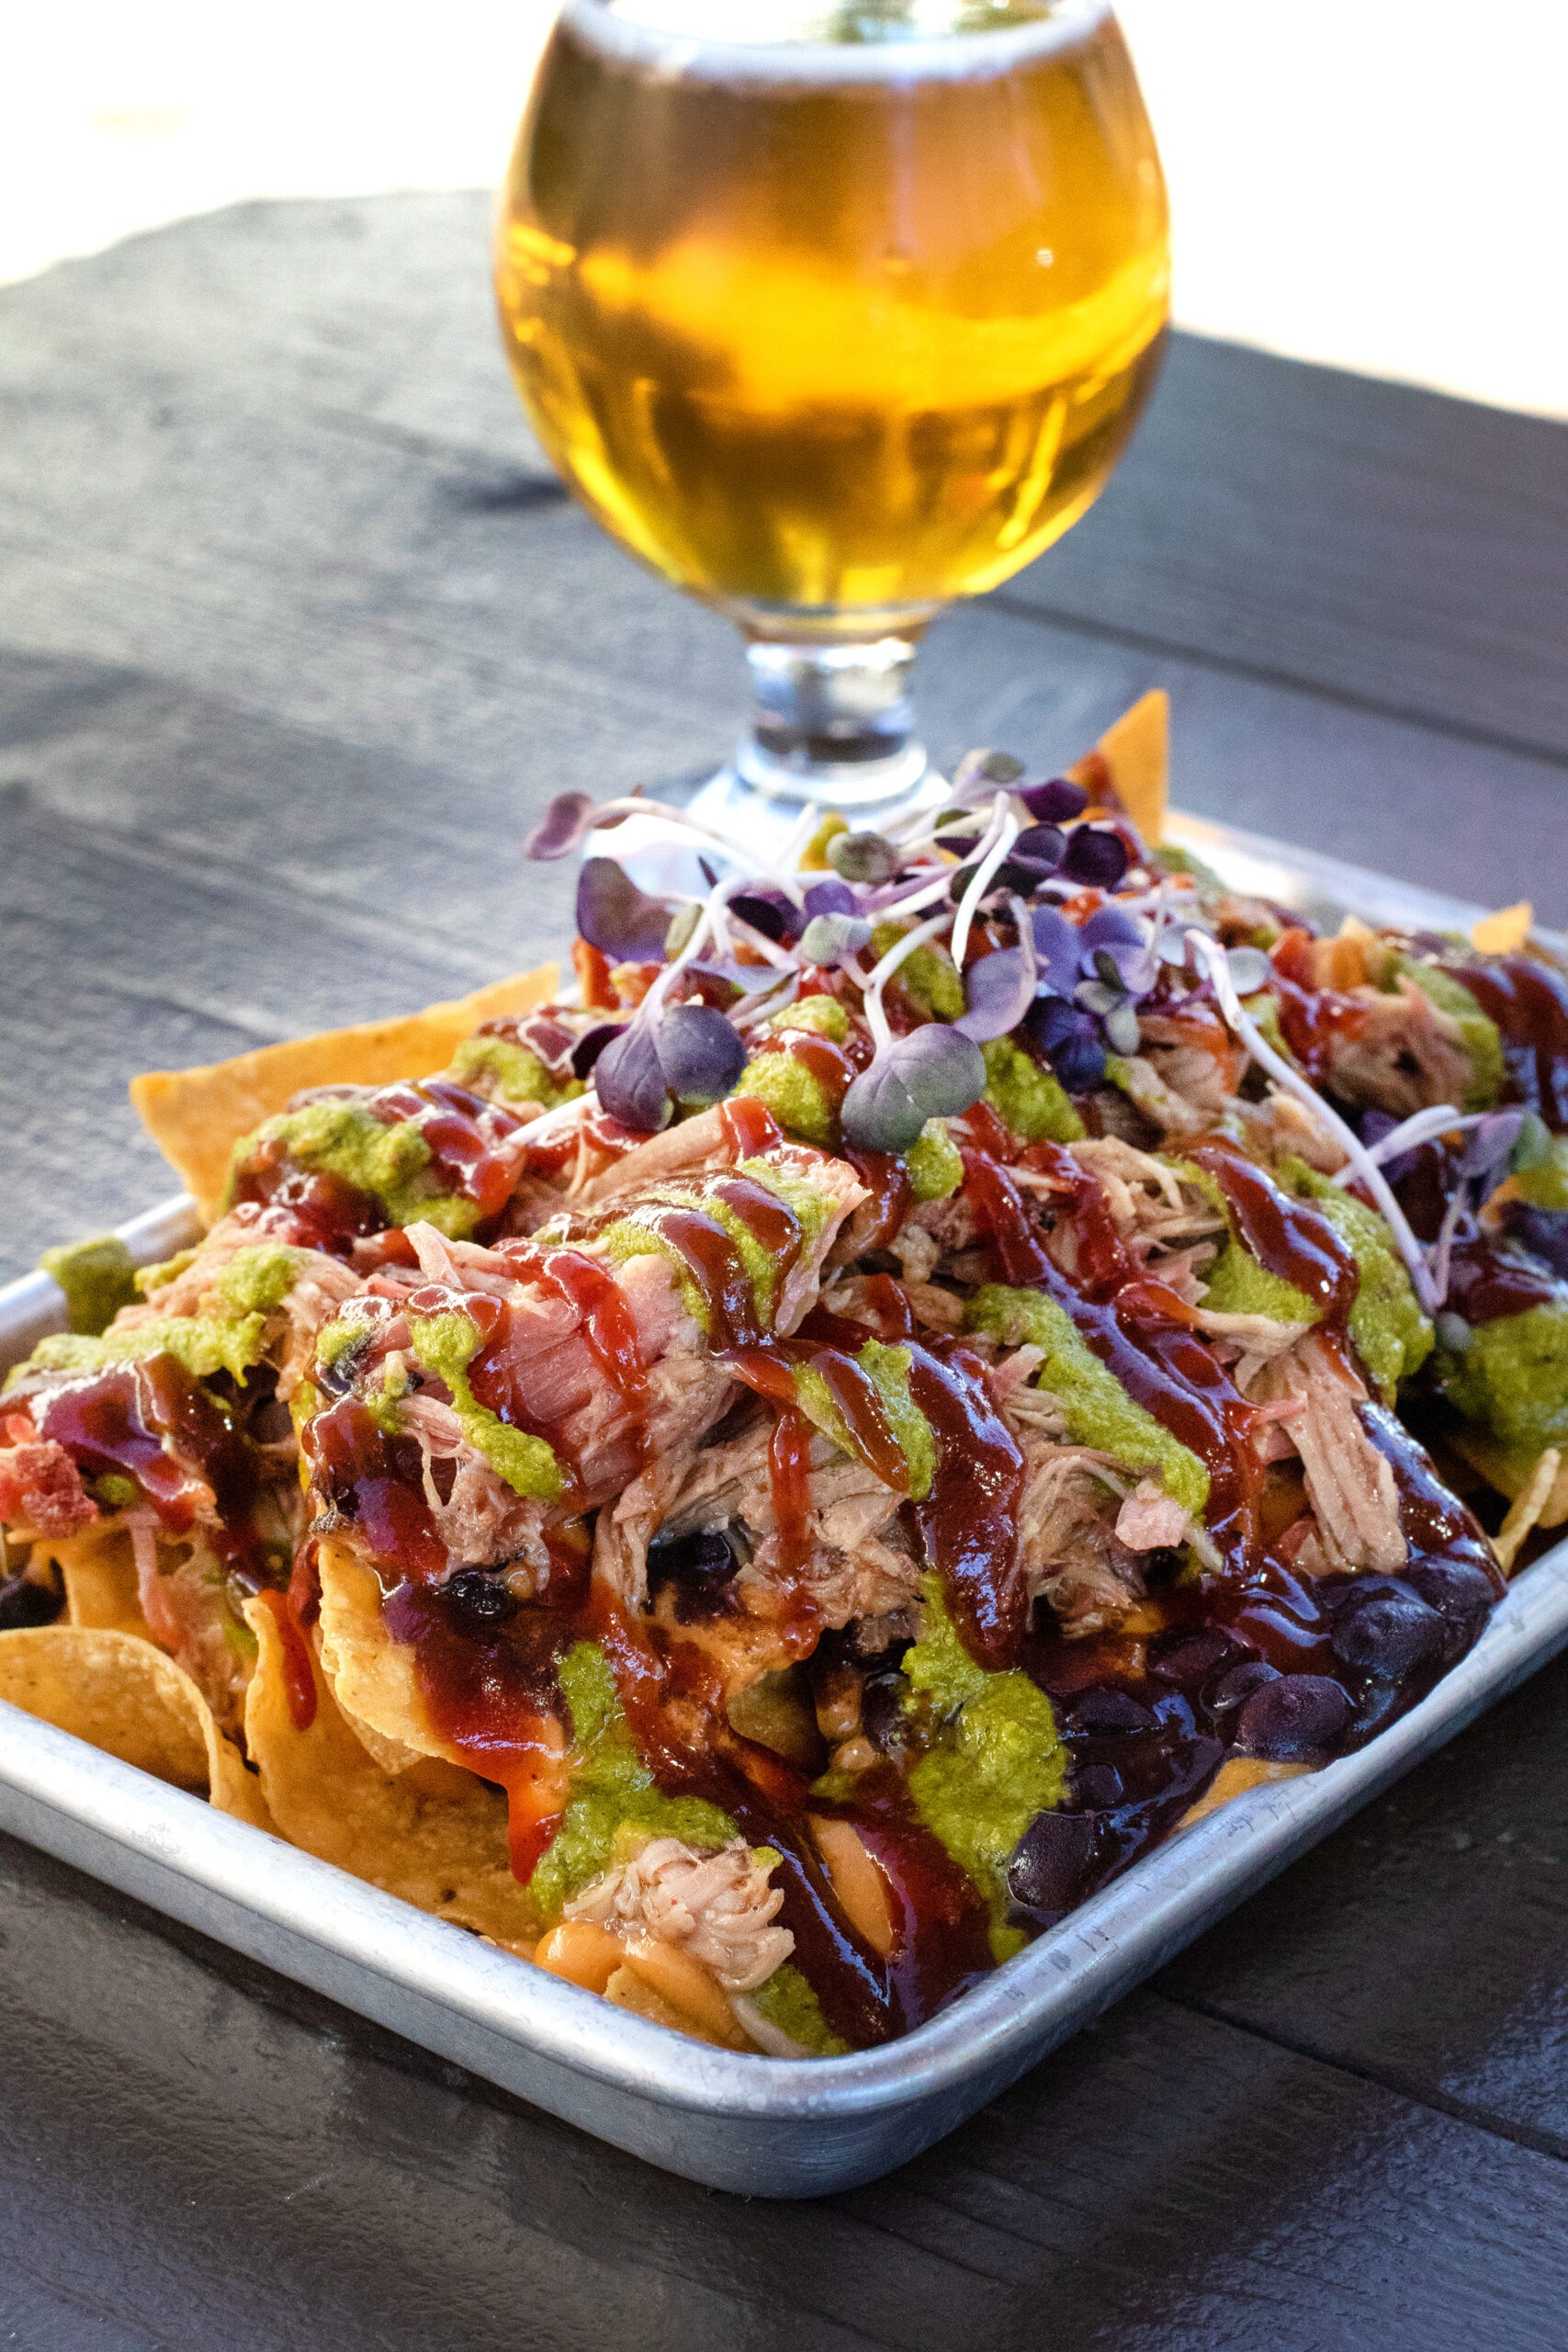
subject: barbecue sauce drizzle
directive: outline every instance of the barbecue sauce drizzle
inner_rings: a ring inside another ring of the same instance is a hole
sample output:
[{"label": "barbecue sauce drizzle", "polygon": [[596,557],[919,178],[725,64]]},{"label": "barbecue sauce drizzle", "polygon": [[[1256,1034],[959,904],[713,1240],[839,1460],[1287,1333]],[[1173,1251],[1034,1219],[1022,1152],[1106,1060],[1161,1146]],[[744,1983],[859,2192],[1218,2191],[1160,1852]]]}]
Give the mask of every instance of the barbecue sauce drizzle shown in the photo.
[{"label": "barbecue sauce drizzle", "polygon": [[[810,1792],[804,1775],[733,1731],[698,1645],[671,1639],[587,1578],[586,1537],[533,1609],[484,1634],[459,1620],[449,1593],[421,1584],[445,1564],[407,1442],[387,1437],[351,1398],[317,1419],[314,1441],[330,1490],[352,1497],[361,1535],[406,1577],[386,1605],[393,1632],[414,1644],[427,1704],[456,1751],[510,1794],[514,1868],[527,1876],[558,1817],[565,1734],[554,1664],[576,1638],[598,1640],[610,1660],[632,1730],[663,1788],[703,1795],[730,1814],[750,1841],[774,1845],[798,1959],[837,2031],[865,2045],[929,2017],[991,1965],[984,1902],[913,1812],[900,1771],[882,1763],[859,1777],[852,1805]],[[1134,1397],[1206,1464],[1212,1481],[1207,1523],[1228,1565],[1220,1580],[1161,1591],[1162,1640],[1194,1634],[1296,1672],[1335,1670],[1321,1596],[1272,1551],[1260,1510],[1264,1476],[1252,1439],[1258,1419],[1193,1328],[1192,1310],[1123,1250],[1100,1185],[1056,1145],[1021,1147],[983,1103],[967,1115],[964,1187],[1005,1281],[1049,1295]],[[989,1668],[1023,1665],[1066,1713],[1084,1690],[1107,1683],[1152,1697],[1158,1786],[1106,1813],[1095,1883],[1125,1866],[1197,1796],[1225,1752],[1185,1697],[1151,1679],[1148,1637],[1107,1634],[1076,1644],[1032,1624],[1015,1552],[1023,1458],[984,1391],[985,1362],[958,1340],[921,1345],[898,1285],[880,1275],[863,1282],[864,1308],[910,1352],[910,1395],[934,1431],[937,1468],[930,1496],[905,1507],[968,1649]],[[908,1475],[879,1392],[854,1359],[868,1330],[818,1306],[788,1340],[769,1329],[739,1249],[704,1197],[744,1223],[776,1266],[774,1300],[800,1254],[799,1224],[777,1195],[730,1168],[698,1182],[691,1202],[660,1206],[659,1237],[694,1288],[715,1358],[774,1408],[769,1477],[785,1576],[807,1553],[811,1425],[798,1407],[793,1366],[807,1362],[823,1378],[854,1450],[896,1491]],[[1221,1186],[1242,1241],[1266,1268],[1312,1298],[1330,1344],[1343,1349],[1358,1277],[1353,1258],[1318,1210],[1287,1197],[1219,1136],[1185,1148]],[[615,1206],[572,1220],[570,1244],[501,1243],[516,1272],[572,1304],[599,1367],[643,1430],[647,1389],[634,1320],[611,1274],[581,1247],[624,1212]],[[1414,1557],[1485,1563],[1485,1540],[1393,1417],[1368,1406],[1368,1430],[1393,1464]],[[871,1952],[842,1916],[805,1826],[811,1812],[851,1816],[887,1877],[898,1933],[891,1961]],[[1359,1010],[1298,981],[1289,937],[1274,956],[1287,1039],[1310,1068],[1336,1027],[1352,1028]],[[908,1212],[908,1175],[896,1159],[845,1152],[869,1191],[854,1235],[863,1249],[881,1247]],[[493,1301],[492,1330],[469,1368],[476,1397],[526,1428],[525,1402],[499,1375],[505,1302]],[[1045,1171],[1070,1207],[1071,1272],[1009,1167]],[[737,1097],[719,1106],[727,1146],[737,1161],[783,1140],[761,1104]],[[853,1065],[824,1039],[791,1036],[788,1046],[837,1104]],[[800,1657],[813,1648],[819,1625],[804,1594],[785,1625]],[[1546,1052],[1551,1018],[1530,1000]],[[448,1300],[473,1314],[474,1294]]]}]

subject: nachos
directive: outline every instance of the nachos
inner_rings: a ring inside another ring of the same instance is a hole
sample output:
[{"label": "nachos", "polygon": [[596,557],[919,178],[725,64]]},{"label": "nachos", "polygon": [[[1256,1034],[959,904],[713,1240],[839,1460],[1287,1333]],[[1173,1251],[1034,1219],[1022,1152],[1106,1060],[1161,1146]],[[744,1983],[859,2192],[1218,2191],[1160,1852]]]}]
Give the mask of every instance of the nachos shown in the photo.
[{"label": "nachos", "polygon": [[0,1402],[0,1694],[623,2007],[727,2048],[787,2057],[873,2045],[916,2026],[1188,1821],[1258,1782],[1316,1770],[1406,1711],[1474,1644],[1525,1543],[1568,1513],[1568,981],[1512,913],[1477,940],[1346,924],[1330,938],[1162,846],[1165,705],[1150,696],[1067,775],[1039,780],[992,752],[962,763],[946,807],[877,832],[807,815],[768,859],[672,809],[693,887],[651,896],[614,856],[616,826],[653,805],[561,797],[530,843],[547,858],[583,846],[571,1001],[543,978],[429,1016],[137,1084],[142,1109],[209,1213],[195,1249],[136,1272],[110,1242],[53,1255],[74,1323],[11,1374]]}]

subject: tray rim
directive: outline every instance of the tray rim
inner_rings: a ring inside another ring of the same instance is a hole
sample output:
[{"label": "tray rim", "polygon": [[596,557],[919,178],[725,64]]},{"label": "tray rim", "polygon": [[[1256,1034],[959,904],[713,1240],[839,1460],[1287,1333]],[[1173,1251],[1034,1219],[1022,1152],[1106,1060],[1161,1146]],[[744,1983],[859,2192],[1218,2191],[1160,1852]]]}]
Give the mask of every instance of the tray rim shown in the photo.
[{"label": "tray rim", "polygon": [[[771,2194],[807,2195],[877,2177],[946,2132],[1568,1645],[1568,1535],[1512,1584],[1474,1648],[1421,1702],[1361,1749],[1307,1777],[1261,1785],[1158,1847],[937,2017],[882,2048],[832,2059],[779,2060],[697,2045],[528,1964],[6,1703],[0,1702],[0,1823],[26,1839],[599,2134],[696,2178]],[[1461,930],[1484,910],[1276,841],[1172,811],[1171,838],[1236,868],[1236,888],[1261,862],[1346,909],[1359,900],[1385,922]],[[65,1320],[64,1294],[39,1272],[0,1288],[0,1365],[15,1359]],[[115,1227],[138,1262],[153,1262],[200,1231],[196,1201],[182,1193]],[[632,2110],[650,2106],[675,2119],[763,2129],[756,2149],[732,2144],[722,2165],[637,2127]],[[833,2134],[854,2123],[883,2126],[884,2145],[834,2149]],[[590,2085],[620,2097],[612,2112],[583,2112]],[[1568,938],[1538,929],[1531,938],[1551,954],[1568,954]]]}]

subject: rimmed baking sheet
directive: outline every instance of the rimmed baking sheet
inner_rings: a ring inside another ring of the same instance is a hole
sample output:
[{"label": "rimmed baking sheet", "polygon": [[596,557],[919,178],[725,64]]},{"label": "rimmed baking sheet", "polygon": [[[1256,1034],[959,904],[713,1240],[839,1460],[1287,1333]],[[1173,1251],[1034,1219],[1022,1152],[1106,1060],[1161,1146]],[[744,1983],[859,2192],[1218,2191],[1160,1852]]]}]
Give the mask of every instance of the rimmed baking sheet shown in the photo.
[{"label": "rimmed baking sheet", "polygon": [[[728,2190],[787,2197],[813,2196],[876,2178],[940,2138],[1568,1644],[1568,1541],[1520,1574],[1473,1649],[1421,1703],[1359,1751],[1308,1777],[1260,1786],[1148,1855],[936,2019],[887,2047],[839,2059],[788,2062],[733,2054],[687,2041],[514,1959],[9,1706],[0,1702],[0,1826],[601,2137],[675,2172]],[[1481,910],[1257,837],[1177,817],[1169,832],[1235,884],[1326,922],[1349,910],[1376,922],[1460,931]],[[66,1319],[63,1294],[38,1273],[0,1291],[0,1367],[17,1361]],[[153,1262],[190,1242],[199,1230],[195,1202],[181,1194],[118,1228],[137,1262]]]}]

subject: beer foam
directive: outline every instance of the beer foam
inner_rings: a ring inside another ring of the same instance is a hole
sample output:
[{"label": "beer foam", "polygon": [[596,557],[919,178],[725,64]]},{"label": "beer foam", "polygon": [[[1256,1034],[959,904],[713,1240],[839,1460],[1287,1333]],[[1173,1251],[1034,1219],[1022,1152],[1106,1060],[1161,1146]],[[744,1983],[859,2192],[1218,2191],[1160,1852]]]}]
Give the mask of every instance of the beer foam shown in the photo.
[{"label": "beer foam", "polygon": [[[768,37],[746,42],[733,38],[733,0],[626,0],[625,6],[605,6],[605,0],[568,0],[559,23],[583,44],[609,61],[660,79],[737,85],[869,86],[998,77],[1041,57],[1077,47],[1111,15],[1111,0],[1055,0],[1047,15],[987,30],[931,36],[917,29],[909,36],[851,43],[789,37],[788,27],[822,20],[807,17],[796,0],[779,0],[752,13]],[[698,28],[707,22],[724,26],[729,38],[710,40]]]}]

